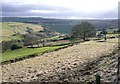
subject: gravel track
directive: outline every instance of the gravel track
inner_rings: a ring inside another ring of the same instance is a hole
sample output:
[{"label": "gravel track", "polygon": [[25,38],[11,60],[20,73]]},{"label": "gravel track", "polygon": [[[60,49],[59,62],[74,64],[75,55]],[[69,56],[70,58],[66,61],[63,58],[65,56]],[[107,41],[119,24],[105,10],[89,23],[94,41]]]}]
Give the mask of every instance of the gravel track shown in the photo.
[{"label": "gravel track", "polygon": [[[117,39],[111,39],[106,42],[99,42],[91,41],[82,43],[72,46],[71,46],[67,48],[52,52],[48,53],[46,53],[37,57],[28,59],[13,63],[4,65],[2,65],[2,81],[5,82],[20,82],[41,81],[82,81],[82,80],[84,81],[88,78],[85,78],[88,75],[94,74],[89,72],[83,71],[83,69],[87,70],[89,69],[88,65],[84,65],[89,62],[89,63],[93,61],[102,57],[103,56],[111,54],[116,48],[117,46]],[[89,64],[91,65],[95,64],[93,63],[94,64]],[[79,71],[78,69],[79,66]],[[83,78],[81,78],[82,76]]]}]

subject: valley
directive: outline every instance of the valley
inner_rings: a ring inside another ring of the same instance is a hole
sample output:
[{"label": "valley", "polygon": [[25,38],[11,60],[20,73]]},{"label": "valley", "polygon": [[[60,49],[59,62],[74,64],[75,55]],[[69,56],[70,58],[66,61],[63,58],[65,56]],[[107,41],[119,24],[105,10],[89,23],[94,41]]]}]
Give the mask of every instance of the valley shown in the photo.
[{"label": "valley", "polygon": [[[118,20],[76,20],[56,19],[34,18],[23,18],[13,17],[9,18],[5,17],[7,18],[3,18],[3,22],[1,22],[2,26],[1,30],[2,32],[0,37],[2,38],[0,41],[2,45],[2,58],[1,62],[2,72],[2,81],[5,82],[45,82],[43,81],[53,82],[95,82],[95,77],[98,73],[101,77],[101,82],[116,82],[117,70],[117,60],[118,54],[117,52],[119,49],[118,50],[119,29],[117,29],[116,22]],[[82,27],[80,26],[85,25]],[[72,32],[75,31],[76,33]],[[83,29],[78,29],[81,28]]]}]

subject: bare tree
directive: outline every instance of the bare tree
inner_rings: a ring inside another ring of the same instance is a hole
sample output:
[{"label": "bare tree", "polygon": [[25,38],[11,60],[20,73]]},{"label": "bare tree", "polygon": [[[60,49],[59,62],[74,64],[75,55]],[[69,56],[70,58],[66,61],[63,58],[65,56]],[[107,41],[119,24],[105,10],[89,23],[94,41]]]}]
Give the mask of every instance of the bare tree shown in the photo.
[{"label": "bare tree", "polygon": [[25,34],[24,37],[24,45],[31,45],[32,48],[33,46],[33,45],[37,43],[38,39],[39,38],[34,35],[30,34]]},{"label": "bare tree", "polygon": [[86,38],[95,36],[96,34],[95,27],[89,23],[87,22],[82,22],[81,24],[75,25],[72,29],[72,34],[71,34],[73,38],[78,39],[84,39],[82,40],[86,41]]}]

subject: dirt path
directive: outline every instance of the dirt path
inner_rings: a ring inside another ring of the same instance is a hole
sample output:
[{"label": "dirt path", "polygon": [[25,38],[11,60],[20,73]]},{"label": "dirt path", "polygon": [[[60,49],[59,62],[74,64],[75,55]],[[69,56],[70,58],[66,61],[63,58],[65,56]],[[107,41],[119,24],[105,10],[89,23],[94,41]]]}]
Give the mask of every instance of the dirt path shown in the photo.
[{"label": "dirt path", "polygon": [[[92,73],[87,72],[83,72],[85,74],[78,74],[78,72],[75,68],[79,66],[79,72],[82,72],[83,67],[84,68],[85,68],[84,63],[90,62],[96,60],[96,59],[102,57],[100,56],[108,55],[114,51],[116,49],[117,45],[117,39],[112,39],[105,42],[96,42],[92,41],[83,43],[76,45],[63,49],[53,52],[43,54],[43,55],[33,58],[28,59],[18,62],[5,65],[2,65],[3,79],[4,83],[6,80],[6,82],[25,81],[25,82],[32,81],[81,81],[85,79],[80,77],[83,75],[87,75]],[[69,75],[66,75],[67,74]]]}]

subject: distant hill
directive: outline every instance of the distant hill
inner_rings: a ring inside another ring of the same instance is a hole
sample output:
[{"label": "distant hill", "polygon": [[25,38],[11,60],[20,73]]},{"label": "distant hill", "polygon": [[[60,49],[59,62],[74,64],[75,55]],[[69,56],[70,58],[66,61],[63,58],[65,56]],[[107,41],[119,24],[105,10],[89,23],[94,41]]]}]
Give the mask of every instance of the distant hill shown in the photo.
[{"label": "distant hill", "polygon": [[4,40],[5,41],[12,40],[16,39],[14,40],[21,40],[22,38],[21,34],[22,35],[28,33],[28,30],[31,30],[33,32],[41,32],[47,34],[48,36],[55,33],[56,32],[53,32],[49,29],[47,29],[41,26],[42,25],[34,24],[25,23],[17,22],[0,22],[1,25],[2,23],[2,28],[1,26],[0,31],[2,31],[0,34],[0,40],[1,38],[0,42]]},{"label": "distant hill", "polygon": [[93,19],[89,20],[80,19],[76,20],[64,19],[52,19],[48,18],[34,17],[28,17],[30,18],[26,17],[2,17],[2,21],[5,22],[19,22],[28,23],[39,24],[47,28],[49,28],[54,31],[58,31],[56,32],[67,34],[71,32],[71,28],[75,25],[81,23],[83,21],[89,22],[89,23],[93,24],[96,28],[97,30],[105,28],[118,28],[118,20],[116,19],[103,19],[91,20]]},{"label": "distant hill", "polygon": [[17,33],[21,34],[25,34],[27,32],[27,28],[29,28],[33,30],[34,31],[41,31],[45,29],[42,27],[42,26],[34,24],[29,24],[17,22],[3,22],[2,25],[2,35],[5,36],[9,36]]}]

